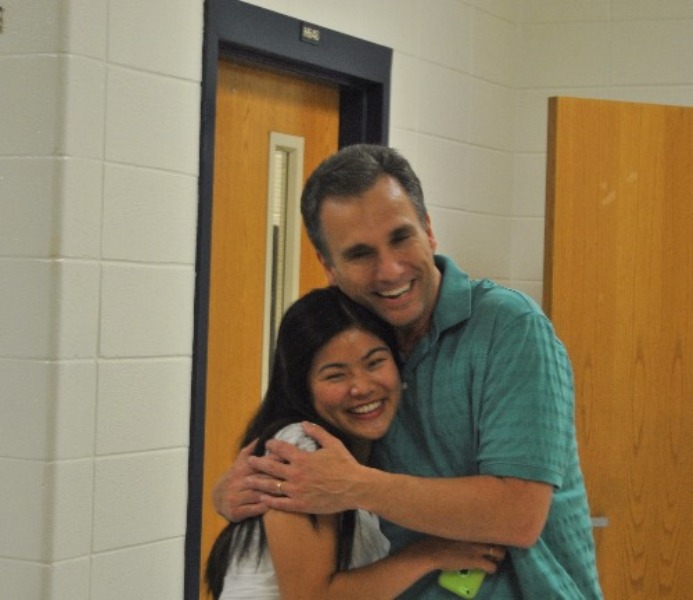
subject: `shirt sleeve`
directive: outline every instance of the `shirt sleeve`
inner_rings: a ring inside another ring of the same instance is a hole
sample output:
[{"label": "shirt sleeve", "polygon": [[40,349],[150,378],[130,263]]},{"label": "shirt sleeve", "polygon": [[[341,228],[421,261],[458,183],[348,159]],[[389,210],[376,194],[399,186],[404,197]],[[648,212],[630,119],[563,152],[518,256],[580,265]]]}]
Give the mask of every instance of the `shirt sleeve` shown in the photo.
[{"label": "shirt sleeve", "polygon": [[316,441],[305,433],[301,424],[302,423],[293,423],[283,428],[276,433],[274,437],[276,439],[290,443],[302,450],[311,452],[318,449],[318,445]]},{"label": "shirt sleeve", "polygon": [[493,358],[489,363],[483,402],[481,436],[479,443],[479,464],[481,473],[540,481],[559,488],[570,465],[575,442],[574,427],[574,406],[572,372],[566,351],[554,332],[552,325],[543,314],[530,312],[516,318],[499,329],[491,350]]}]

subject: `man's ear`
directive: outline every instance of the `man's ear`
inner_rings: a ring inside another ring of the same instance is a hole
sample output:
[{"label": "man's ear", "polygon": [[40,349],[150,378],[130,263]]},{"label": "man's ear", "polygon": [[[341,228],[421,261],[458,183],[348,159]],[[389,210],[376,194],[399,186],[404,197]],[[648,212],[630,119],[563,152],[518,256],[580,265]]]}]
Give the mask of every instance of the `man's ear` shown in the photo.
[{"label": "man's ear", "polygon": [[437,246],[437,241],[433,232],[432,227],[430,215],[426,215],[425,231],[428,238],[433,252],[435,253]]},{"label": "man's ear", "polygon": [[328,280],[329,285],[337,285],[334,270],[329,261],[324,255],[317,251],[317,257],[323,269]]}]

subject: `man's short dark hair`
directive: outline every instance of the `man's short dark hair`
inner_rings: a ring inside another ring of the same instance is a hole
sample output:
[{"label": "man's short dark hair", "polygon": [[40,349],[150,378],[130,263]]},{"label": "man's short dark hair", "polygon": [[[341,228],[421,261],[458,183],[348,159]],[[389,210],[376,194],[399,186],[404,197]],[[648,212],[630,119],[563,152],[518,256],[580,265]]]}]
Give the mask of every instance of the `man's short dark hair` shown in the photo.
[{"label": "man's short dark hair", "polygon": [[381,176],[388,175],[397,180],[409,197],[422,225],[426,225],[427,213],[420,181],[407,160],[395,150],[386,146],[366,144],[357,144],[345,147],[323,161],[309,177],[303,191],[301,201],[301,210],[308,236],[316,249],[326,260],[330,260],[326,242],[322,233],[320,219],[320,211],[323,201],[329,197],[345,197],[361,195],[371,188]]}]

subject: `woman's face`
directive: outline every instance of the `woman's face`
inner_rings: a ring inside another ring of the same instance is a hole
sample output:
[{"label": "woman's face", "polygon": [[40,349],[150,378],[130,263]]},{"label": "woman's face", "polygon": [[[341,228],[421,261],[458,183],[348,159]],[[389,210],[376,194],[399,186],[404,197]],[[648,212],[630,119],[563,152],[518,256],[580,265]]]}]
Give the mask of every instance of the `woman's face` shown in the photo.
[{"label": "woman's face", "polygon": [[387,431],[398,407],[401,390],[400,376],[393,356],[388,346],[379,337],[359,329],[353,328],[344,331],[332,338],[315,356],[308,377],[308,384],[313,396],[316,412],[325,420],[354,439],[373,440],[381,438]]}]

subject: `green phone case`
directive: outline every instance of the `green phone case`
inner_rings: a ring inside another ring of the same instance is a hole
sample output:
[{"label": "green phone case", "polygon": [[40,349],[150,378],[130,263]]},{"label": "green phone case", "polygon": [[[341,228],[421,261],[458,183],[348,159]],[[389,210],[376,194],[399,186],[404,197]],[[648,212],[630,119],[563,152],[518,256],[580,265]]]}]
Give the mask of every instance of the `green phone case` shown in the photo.
[{"label": "green phone case", "polygon": [[439,575],[438,582],[445,589],[463,598],[474,598],[480,588],[486,574],[483,570],[460,570],[458,571],[444,571]]}]

